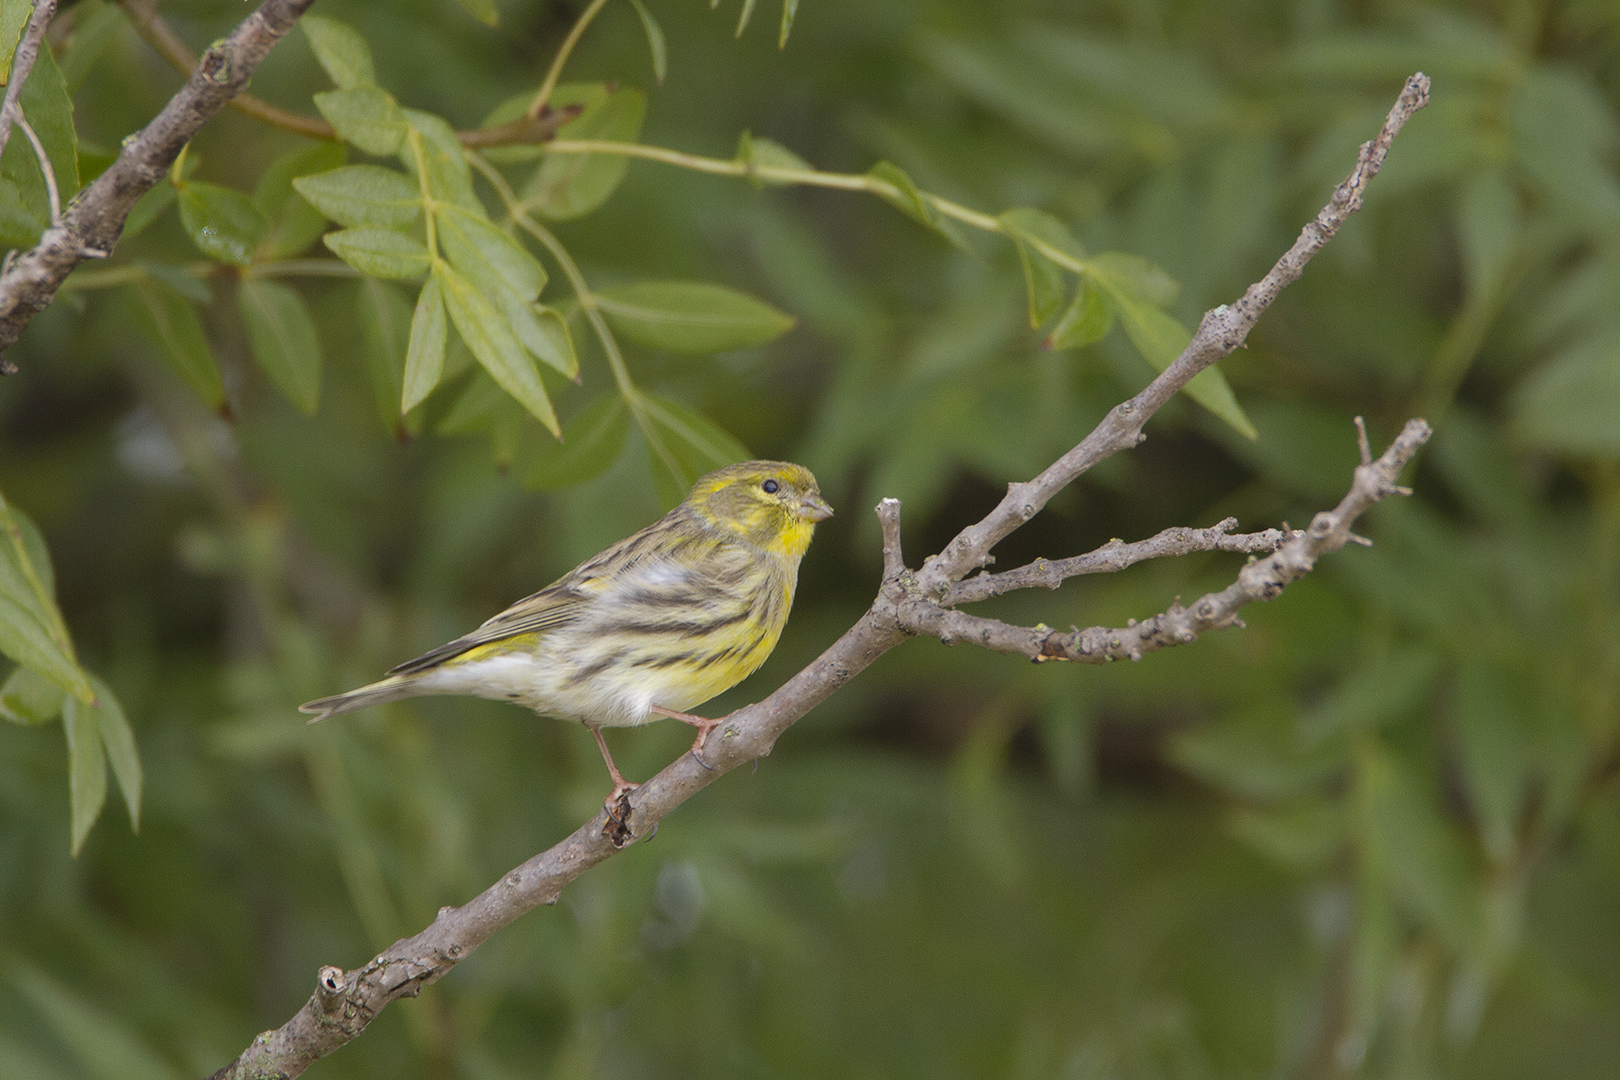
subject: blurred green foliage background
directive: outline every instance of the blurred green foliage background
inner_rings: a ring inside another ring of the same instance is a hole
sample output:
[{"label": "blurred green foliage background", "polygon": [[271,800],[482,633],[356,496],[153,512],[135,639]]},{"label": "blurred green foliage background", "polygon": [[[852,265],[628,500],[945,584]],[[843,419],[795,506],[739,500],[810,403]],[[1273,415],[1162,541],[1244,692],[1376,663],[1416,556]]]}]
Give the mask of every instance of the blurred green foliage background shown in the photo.
[{"label": "blurred green foliage background", "polygon": [[[800,723],[754,773],[725,777],[638,845],[505,931],[417,1001],[398,1004],[311,1077],[1598,1077],[1620,1060],[1620,301],[1620,14],[1610,0],[1407,3],[1259,0],[804,0],[784,52],[767,8],[735,39],[738,3],[647,0],[668,39],[668,78],[658,87],[635,8],[608,3],[564,77],[646,88],[645,143],[727,159],[746,129],[826,169],[860,173],[886,158],[931,191],[989,213],[1033,205],[1064,221],[1087,248],[1146,255],[1183,284],[1171,311],[1187,325],[1259,276],[1326,199],[1413,70],[1434,78],[1433,103],[1402,134],[1367,203],[1223,368],[1260,437],[1252,442],[1184,400],[1154,419],[1145,445],[1096,469],[997,552],[1002,568],[1236,514],[1246,529],[1306,521],[1348,488],[1358,413],[1380,441],[1420,414],[1438,434],[1407,478],[1417,497],[1380,506],[1361,525],[1377,546],[1345,550],[1237,629],[1125,667],[1057,667],[917,640],[894,651]],[[59,725],[0,724],[0,1077],[156,1079],[207,1074],[299,1008],[321,963],[353,966],[568,832],[598,808],[606,781],[585,731],[493,703],[429,698],[307,728],[295,704],[360,682],[470,627],[661,512],[640,435],[592,481],[537,493],[521,481],[544,436],[534,420],[410,434],[378,412],[353,279],[283,278],[310,304],[325,361],[318,412],[299,412],[254,365],[228,273],[190,283],[233,413],[222,420],[175,376],[118,289],[69,286],[9,354],[23,373],[0,382],[0,491],[42,529],[79,656],[117,691],[146,772],[139,835],[114,805],[70,858],[67,758]],[[877,498],[901,497],[913,565],[1072,444],[1152,373],[1119,332],[1082,349],[1044,350],[1028,323],[1017,251],[992,237],[957,248],[872,196],[747,183],[635,160],[601,210],[553,226],[593,284],[690,277],[746,289],[800,320],[772,344],[703,357],[626,345],[637,384],[708,417],[758,455],[804,462],[838,509],[806,558],[795,616],[773,660],[713,710],[761,698],[856,619],[878,583]],[[464,129],[535,85],[583,3],[501,1],[495,29],[448,0],[321,1],[369,41],[382,87]],[[80,0],[53,31],[88,174],[180,84],[115,8]],[[1121,624],[1230,581],[1236,557],[1205,555],[992,602],[983,610],[1022,623]],[[226,111],[188,154],[189,177],[251,193],[272,163],[309,141]],[[305,114],[327,81],[296,31],[253,77],[253,93]],[[201,258],[172,208],[120,245],[111,266],[184,266]],[[691,733],[658,725],[611,739],[628,775],[647,776],[684,749]],[[178,0],[159,10],[196,51],[243,17],[239,2]],[[576,313],[582,386],[547,382],[564,424],[612,378]]]}]

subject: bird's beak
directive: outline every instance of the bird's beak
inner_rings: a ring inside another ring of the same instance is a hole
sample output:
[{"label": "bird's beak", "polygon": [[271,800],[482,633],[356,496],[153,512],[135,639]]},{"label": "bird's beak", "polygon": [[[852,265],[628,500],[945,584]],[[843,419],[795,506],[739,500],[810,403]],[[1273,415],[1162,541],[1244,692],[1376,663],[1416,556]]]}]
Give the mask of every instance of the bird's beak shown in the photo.
[{"label": "bird's beak", "polygon": [[833,508],[817,493],[806,495],[799,505],[799,514],[805,520],[813,523],[821,521],[833,516]]}]

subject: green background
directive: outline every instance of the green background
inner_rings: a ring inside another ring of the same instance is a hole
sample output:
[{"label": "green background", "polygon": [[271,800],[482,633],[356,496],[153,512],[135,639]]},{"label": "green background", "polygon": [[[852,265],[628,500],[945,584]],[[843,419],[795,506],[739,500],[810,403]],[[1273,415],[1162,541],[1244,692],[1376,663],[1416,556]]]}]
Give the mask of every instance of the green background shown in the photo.
[{"label": "green background", "polygon": [[[656,839],[600,866],[308,1074],[321,1077],[1599,1077],[1620,1061],[1620,302],[1620,18],[1612,3],[1057,2],[804,0],[785,52],[769,4],[736,40],[737,2],[648,0],[670,47],[660,88],[634,8],[610,2],[564,76],[647,88],[646,143],[727,159],[745,129],[839,172],[895,161],[924,188],[988,213],[1036,205],[1067,223],[1086,248],[1146,255],[1183,284],[1170,310],[1187,325],[1258,277],[1318,210],[1415,69],[1435,83],[1358,213],[1222,368],[1260,434],[1252,443],[1183,399],[1153,419],[1146,444],[1097,468],[997,551],[1001,569],[1235,514],[1247,530],[1306,521],[1348,489],[1359,413],[1379,448],[1413,414],[1438,430],[1407,478],[1417,497],[1378,506],[1359,527],[1377,546],[1340,552],[1238,629],[1114,668],[1043,665],[926,640],[906,642],[805,718],[754,771],[730,774],[665,822]],[[314,312],[325,364],[319,412],[301,414],[254,367],[228,275],[214,275],[201,312],[234,419],[207,410],[135,328],[120,290],[66,289],[8,354],[23,372],[0,382],[0,490],[44,530],[79,655],[115,689],[135,729],[147,784],[138,836],[115,799],[72,859],[62,728],[0,724],[0,1077],[164,1078],[207,1074],[302,1005],[321,963],[352,967],[566,834],[598,808],[607,780],[584,730],[473,699],[423,699],[306,728],[295,704],[355,685],[477,623],[662,512],[640,439],[590,483],[540,494],[486,434],[399,436],[374,405],[350,280],[292,279]],[[807,464],[839,514],[817,531],[784,641],[761,673],[710,706],[716,712],[762,697],[843,631],[870,602],[880,571],[876,499],[900,497],[912,565],[1069,447],[1152,374],[1119,331],[1085,349],[1045,351],[1028,325],[1017,252],[989,237],[960,250],[870,195],[748,184],[638,161],[600,211],[555,227],[595,285],[678,277],[724,282],[763,297],[800,321],[773,344],[704,358],[626,346],[639,384],[707,415],[758,455]],[[581,3],[503,3],[495,30],[445,0],[319,4],[363,32],[389,91],[464,128],[537,83]],[[1001,599],[978,609],[1023,624],[1118,625],[1229,583],[1242,559],[1208,554]],[[85,161],[147,122],[181,81],[122,21],[82,74],[64,57]],[[192,178],[246,191],[300,139],[227,111],[191,147]],[[254,75],[252,92],[303,114],[328,83],[296,30]],[[111,265],[195,263],[199,257],[172,208],[119,248]],[[626,774],[647,777],[684,749],[691,733],[668,723],[611,737]],[[243,5],[199,0],[160,8],[194,50],[229,32]],[[564,422],[611,381],[577,319],[583,386],[549,382]],[[60,48],[96,9],[81,2],[59,15]]]}]

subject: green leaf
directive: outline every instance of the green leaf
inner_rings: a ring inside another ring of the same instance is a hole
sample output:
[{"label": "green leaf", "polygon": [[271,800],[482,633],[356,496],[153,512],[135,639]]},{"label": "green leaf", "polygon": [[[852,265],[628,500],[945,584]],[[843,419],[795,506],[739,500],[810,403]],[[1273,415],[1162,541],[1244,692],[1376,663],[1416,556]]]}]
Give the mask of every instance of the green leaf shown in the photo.
[{"label": "green leaf", "polygon": [[226,398],[219,370],[198,316],[188,301],[173,290],[156,283],[133,286],[126,293],[133,321],[157,346],[178,374],[211,407],[217,410],[225,404]]},{"label": "green leaf", "polygon": [[[1144,259],[1107,251],[1088,261],[1088,273],[1107,294],[1133,345],[1158,370],[1163,371],[1179,356],[1193,336],[1184,326],[1153,303],[1174,291],[1175,282]],[[1194,400],[1248,439],[1257,439],[1257,430],[1238,404],[1221,371],[1211,366],[1194,377],[1184,389]]]},{"label": "green leaf", "polygon": [[1162,308],[1174,302],[1180,291],[1180,284],[1160,267],[1141,256],[1129,253],[1110,251],[1100,253],[1088,261],[1087,270],[1112,290],[1139,304]]},{"label": "green leaf", "polygon": [[648,345],[685,353],[710,353],[764,344],[795,326],[795,318],[760,300],[728,287],[710,283],[681,281],[649,281],[606,288],[594,294],[597,305],[624,336]]},{"label": "green leaf", "polygon": [[0,248],[24,249],[33,247],[38,241],[46,227],[47,221],[32,211],[24,202],[23,197],[15,180],[8,176],[0,176]]},{"label": "green leaf", "polygon": [[[140,233],[161,215],[176,199],[176,192],[171,184],[161,183],[149,190],[135,205],[126,219],[124,228],[120,235],[120,240],[126,240]],[[4,184],[5,180],[0,180],[0,187]],[[4,237],[0,235],[0,242],[4,242]]]},{"label": "green leaf", "polygon": [[[623,178],[629,161],[621,155],[547,153],[521,193],[524,206],[549,219],[562,220],[580,217],[598,208],[609,198]],[[614,93],[559,129],[558,139],[584,139],[634,142],[639,138],[646,107],[646,97],[639,89],[625,88]]]},{"label": "green leaf", "polygon": [[441,278],[445,306],[459,334],[475,357],[495,381],[555,435],[560,435],[560,427],[534,362],[489,299],[469,281],[448,265],[440,264],[435,271],[435,277]]},{"label": "green leaf", "polygon": [[1399,902],[1453,950],[1466,953],[1478,938],[1481,911],[1466,848],[1427,786],[1413,776],[1409,767],[1383,748],[1371,743],[1358,754],[1357,802],[1359,842],[1379,852],[1388,866],[1393,893]]},{"label": "green leaf", "polygon": [[8,86],[15,52],[23,31],[32,13],[32,0],[3,0],[0,4],[0,51],[0,82],[0,86]]},{"label": "green leaf", "polygon": [[641,0],[631,0],[632,4],[641,20],[651,54],[656,83],[662,86],[667,72],[667,47],[662,29]]},{"label": "green leaf", "polygon": [[486,26],[492,28],[498,27],[500,23],[499,12],[494,0],[457,0],[460,6],[481,23]]},{"label": "green leaf", "polygon": [[565,427],[560,440],[543,444],[521,478],[525,486],[539,490],[548,490],[585,482],[604,472],[622,453],[629,431],[629,411],[622,396],[615,391],[600,396],[588,404]]},{"label": "green leaf", "polygon": [[526,301],[533,300],[543,288],[547,280],[546,272],[538,261],[514,239],[491,223],[486,216],[456,207],[444,207],[437,216],[439,242],[450,262],[476,286],[489,294],[501,288],[509,289]]},{"label": "green leaf", "polygon": [[747,177],[754,186],[761,188],[768,185],[787,185],[789,181],[773,179],[758,175],[757,169],[768,168],[814,171],[808,162],[777,142],[764,137],[756,138],[745,130],[739,138],[736,159],[748,169]]},{"label": "green leaf", "polygon": [[473,192],[469,164],[453,129],[440,117],[413,109],[403,109],[402,113],[413,136],[399,149],[399,157],[414,178],[425,164],[428,191],[439,200],[484,215],[484,208]]},{"label": "green leaf", "polygon": [[1332,689],[1301,719],[1301,732],[1308,741],[1317,742],[1352,731],[1375,728],[1423,710],[1432,690],[1439,667],[1439,656],[1428,649],[1416,648],[1379,659],[1362,667]]},{"label": "green leaf", "polygon": [[80,711],[94,711],[106,758],[118,783],[130,816],[132,829],[138,833],[143,783],[143,773],[133,733],[117,697],[103,680],[92,674],[89,679],[96,693],[95,706],[79,706]]},{"label": "green leaf", "polygon": [[0,652],[55,683],[84,702],[93,699],[93,692],[73,653],[72,644],[54,598],[54,577],[49,556],[40,533],[25,513],[0,499]]},{"label": "green leaf", "polygon": [[316,15],[305,15],[299,22],[321,66],[336,85],[343,90],[374,86],[377,81],[370,51],[365,39],[353,27],[334,19]]},{"label": "green leaf", "polygon": [[1533,690],[1497,661],[1469,653],[1457,675],[1454,703],[1458,764],[1486,854],[1499,866],[1508,864],[1516,852],[1529,776],[1527,725],[1534,715]]},{"label": "green leaf", "polygon": [[55,683],[28,668],[16,667],[0,687],[0,717],[18,724],[34,726],[51,722],[61,713],[66,692]]},{"label": "green leaf", "polygon": [[1458,210],[1457,227],[1467,286],[1471,297],[1476,304],[1485,303],[1492,292],[1501,289],[1515,252],[1519,227],[1518,194],[1500,168],[1480,171],[1467,181]]},{"label": "green leaf", "polygon": [[514,320],[514,328],[525,346],[531,353],[567,378],[578,381],[578,359],[566,321],[554,308],[541,304],[525,305],[527,317],[521,320]]},{"label": "green leaf", "polygon": [[1168,756],[1179,767],[1234,794],[1257,800],[1289,799],[1307,796],[1323,781],[1344,768],[1344,742],[1313,744],[1300,738],[1292,710],[1261,710],[1240,713],[1216,723],[1189,728],[1170,739]]},{"label": "green leaf", "polygon": [[325,226],[326,218],[294,189],[294,181],[311,174],[324,173],[343,165],[347,147],[339,143],[323,142],[283,156],[271,165],[255,189],[253,200],[260,212],[271,224],[269,232],[260,249],[263,257],[269,259],[285,258],[305,250],[319,237]]},{"label": "green leaf", "polygon": [[1557,453],[1579,456],[1620,457],[1620,334],[1611,329],[1575,344],[1530,374],[1513,395],[1511,414],[1513,434],[1522,442]]},{"label": "green leaf", "polygon": [[939,215],[933,206],[924,199],[910,176],[897,166],[887,161],[880,161],[868,171],[867,176],[890,185],[893,190],[879,190],[877,194],[910,217],[927,227],[936,229],[940,226]]},{"label": "green leaf", "polygon": [[370,154],[389,157],[399,151],[407,129],[407,122],[403,111],[391,95],[376,87],[358,87],[351,89],[319,92],[313,95],[314,105],[343,140]]},{"label": "green leaf", "polygon": [[1344,807],[1336,800],[1312,799],[1268,808],[1248,808],[1235,810],[1227,820],[1227,827],[1232,834],[1285,868],[1298,872],[1313,873],[1322,871],[1336,858],[1346,842],[1348,833]]},{"label": "green leaf", "polygon": [[671,507],[683,500],[696,480],[708,471],[751,458],[747,449],[731,435],[703,416],[684,406],[671,401],[643,394],[638,399],[643,436],[647,441],[656,489],[665,505]]},{"label": "green leaf", "polygon": [[409,340],[404,370],[401,409],[402,413],[409,413],[435,389],[443,373],[446,353],[447,327],[440,274],[434,273],[421,290],[411,322]]},{"label": "green leaf", "polygon": [[[734,35],[740,39],[749,22],[757,0],[743,0],[738,24]],[[711,0],[712,7],[715,0]]]},{"label": "green leaf", "polygon": [[799,4],[799,0],[783,0],[783,5],[779,33],[779,40],[778,45],[779,49],[785,49]]},{"label": "green leaf", "polygon": [[[77,144],[71,100],[61,73],[47,48],[42,48],[19,98],[23,112],[45,151],[57,187],[60,204],[64,209],[79,187]],[[4,153],[0,157],[0,175],[16,184],[22,207],[43,224],[50,221],[50,203],[37,152],[24,133],[14,128],[15,138],[8,140]]]},{"label": "green leaf", "polygon": [[276,281],[250,278],[239,283],[237,291],[238,304],[247,329],[250,347],[255,359],[276,386],[302,411],[313,415],[319,403],[321,357],[316,330],[305,302],[291,287]]},{"label": "green leaf", "polygon": [[69,758],[69,783],[71,830],[71,853],[76,857],[104,806],[106,794],[106,758],[100,726],[100,712],[69,695],[64,700],[62,712]]},{"label": "green leaf", "polygon": [[359,284],[358,308],[367,368],[379,416],[391,432],[409,431],[401,426],[400,402],[403,389],[403,374],[411,331],[412,309],[397,287],[375,279],[364,279]]},{"label": "green leaf", "polygon": [[372,165],[348,165],[316,175],[304,176],[292,181],[292,188],[324,215],[346,227],[406,229],[416,221],[422,211],[422,193],[417,182],[399,171]]},{"label": "green leaf", "polygon": [[268,223],[250,198],[236,191],[211,184],[184,181],[176,185],[182,223],[194,243],[203,253],[220,262],[242,267],[252,265],[255,250],[268,231]]},{"label": "green leaf", "polygon": [[364,274],[381,278],[416,279],[428,270],[431,259],[427,248],[414,238],[393,230],[370,228],[354,228],[327,233],[322,240],[332,252]]},{"label": "green leaf", "polygon": [[1080,280],[1074,300],[1052,329],[1044,343],[1047,348],[1057,349],[1078,348],[1101,340],[1112,329],[1115,319],[1114,310],[1107,297],[1088,275]]},{"label": "green leaf", "polygon": [[1031,327],[1037,328],[1053,315],[1063,302],[1066,286],[1063,269],[1037,248],[1036,243],[1044,244],[1075,258],[1084,258],[1083,250],[1060,221],[1051,215],[1031,208],[1016,208],[1002,213],[1000,220],[1015,243],[1023,270],[1028,298]]}]

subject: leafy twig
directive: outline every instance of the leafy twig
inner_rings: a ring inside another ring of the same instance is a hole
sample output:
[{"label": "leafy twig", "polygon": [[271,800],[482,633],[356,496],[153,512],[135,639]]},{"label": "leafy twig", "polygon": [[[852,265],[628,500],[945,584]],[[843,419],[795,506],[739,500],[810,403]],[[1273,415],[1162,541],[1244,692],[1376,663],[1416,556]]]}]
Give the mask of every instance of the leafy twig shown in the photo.
[{"label": "leafy twig", "polygon": [[209,48],[186,84],[149,125],[125,143],[117,160],[71,201],[60,223],[53,223],[33,249],[16,257],[0,276],[0,352],[13,345],[32,316],[49,305],[66,276],[82,261],[111,251],[129,213],[141,196],[164,178],[168,167],[201,126],[240,91],[268,52],[289,31],[314,0],[267,0],[228,36]]}]

